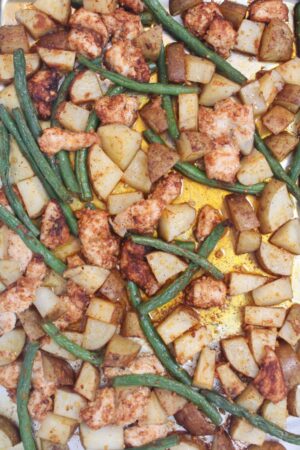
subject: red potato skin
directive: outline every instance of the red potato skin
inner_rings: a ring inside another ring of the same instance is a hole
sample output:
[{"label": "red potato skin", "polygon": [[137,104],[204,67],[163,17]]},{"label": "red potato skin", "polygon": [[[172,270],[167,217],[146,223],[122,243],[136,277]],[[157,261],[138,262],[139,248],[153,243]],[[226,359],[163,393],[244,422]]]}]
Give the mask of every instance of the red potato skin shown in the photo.
[{"label": "red potato skin", "polygon": [[166,48],[166,62],[167,66],[168,78],[171,83],[184,83],[186,79],[185,70],[185,62],[184,55],[185,57],[184,46],[182,43],[171,43]]}]

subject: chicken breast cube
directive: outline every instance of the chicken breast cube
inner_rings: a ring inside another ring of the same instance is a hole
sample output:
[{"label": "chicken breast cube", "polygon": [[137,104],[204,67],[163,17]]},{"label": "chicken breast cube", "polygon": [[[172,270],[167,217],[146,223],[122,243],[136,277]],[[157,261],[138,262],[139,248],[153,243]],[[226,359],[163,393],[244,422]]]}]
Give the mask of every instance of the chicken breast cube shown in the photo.
[{"label": "chicken breast cube", "polygon": [[226,297],[226,293],[227,289],[225,283],[216,280],[209,276],[203,276],[200,278],[198,278],[191,282],[189,286],[185,289],[185,302],[193,307],[205,309],[209,308],[213,306],[221,306],[225,303]]},{"label": "chicken breast cube", "polygon": [[101,38],[101,46],[105,46],[108,41],[109,36],[107,29],[102,20],[99,14],[95,13],[96,12],[89,11],[83,8],[79,8],[71,17],[69,23],[70,26],[76,28],[86,28],[87,30],[95,32],[99,41]]},{"label": "chicken breast cube", "polygon": [[87,406],[81,410],[80,415],[81,419],[86,423],[89,428],[96,430],[101,428],[101,427],[115,423],[116,413],[115,392],[113,388],[102,388],[97,391],[95,399],[93,401],[89,402]]},{"label": "chicken breast cube", "polygon": [[47,128],[43,133],[38,139],[39,146],[43,152],[48,154],[53,155],[57,153],[61,150],[74,151],[84,148],[89,147],[97,143],[99,139],[96,133],[92,132],[87,133],[85,132],[74,132],[63,130],[59,128]]},{"label": "chicken breast cube", "polygon": [[108,31],[109,35],[113,37],[113,42],[120,40],[132,40],[139,36],[143,32],[143,28],[140,17],[138,15],[129,13],[122,8],[118,8],[113,14],[108,14],[102,15],[102,19]]},{"label": "chicken breast cube", "polygon": [[259,22],[263,22],[268,23],[272,20],[277,19],[284,21],[288,21],[288,9],[287,5],[282,2],[282,0],[259,0],[252,3],[249,8],[249,16],[251,20]]},{"label": "chicken breast cube", "polygon": [[125,426],[131,424],[142,418],[143,415],[150,398],[150,389],[146,387],[139,387],[135,388],[116,388],[116,417],[115,424]]},{"label": "chicken breast cube", "polygon": [[104,125],[116,123],[125,125],[131,127],[137,118],[138,104],[137,98],[135,97],[123,94],[119,94],[111,97],[107,96],[101,98],[96,101],[95,108],[96,113],[99,118],[102,126]]},{"label": "chicken breast cube", "polygon": [[215,3],[211,2],[205,3],[203,2],[192,8],[187,11],[184,16],[184,25],[190,32],[199,37],[203,37],[208,29],[210,24],[217,16],[222,18],[222,14],[219,8]]},{"label": "chicken breast cube", "polygon": [[45,120],[49,119],[51,115],[52,103],[56,99],[57,95],[58,86],[60,77],[58,72],[55,70],[41,70],[34,74],[28,81],[28,87],[29,93],[37,110],[39,118]]},{"label": "chicken breast cube", "polygon": [[215,50],[218,53],[224,58],[228,58],[230,54],[230,50],[234,47],[236,42],[237,34],[230,22],[220,17],[216,17],[211,23],[207,32],[204,38]]},{"label": "chicken breast cube", "polygon": [[172,422],[168,422],[168,423],[160,425],[156,425],[136,426],[128,428],[124,431],[125,443],[127,446],[134,447],[140,446],[156,440],[167,436],[167,434],[171,432],[173,428]]},{"label": "chicken breast cube", "polygon": [[70,233],[65,218],[61,209],[57,201],[51,200],[48,204],[45,210],[42,218],[40,238],[41,242],[47,247],[52,250],[56,248],[57,246],[62,245],[68,241],[70,237]]},{"label": "chicken breast cube", "polygon": [[223,137],[218,139],[214,140],[212,150],[204,156],[204,160],[206,172],[208,178],[227,182],[231,183],[235,181],[236,175],[240,167],[239,149],[230,138]]},{"label": "chicken breast cube", "polygon": [[17,387],[19,377],[21,369],[21,361],[15,361],[15,362],[0,367],[0,385],[7,389],[16,389]]},{"label": "chicken breast cube", "polygon": [[53,407],[53,399],[47,395],[46,395],[40,390],[34,389],[31,393],[29,399],[28,406],[28,410],[30,415],[32,419],[41,421],[44,420],[48,413],[48,412],[52,411]]},{"label": "chicken breast cube", "polygon": [[220,212],[216,209],[209,205],[204,205],[199,212],[195,233],[196,239],[200,242],[206,238],[210,234],[217,224],[221,222],[222,218]]},{"label": "chicken breast cube", "polygon": [[166,205],[172,203],[180,194],[182,189],[183,179],[182,175],[176,172],[172,172],[163,178],[158,181],[149,197],[149,198],[153,199],[160,200]]},{"label": "chicken breast cube", "polygon": [[68,42],[70,49],[84,55],[85,56],[94,59],[100,56],[102,52],[102,38],[95,33],[86,29],[79,29],[75,28],[70,31],[68,38]]}]

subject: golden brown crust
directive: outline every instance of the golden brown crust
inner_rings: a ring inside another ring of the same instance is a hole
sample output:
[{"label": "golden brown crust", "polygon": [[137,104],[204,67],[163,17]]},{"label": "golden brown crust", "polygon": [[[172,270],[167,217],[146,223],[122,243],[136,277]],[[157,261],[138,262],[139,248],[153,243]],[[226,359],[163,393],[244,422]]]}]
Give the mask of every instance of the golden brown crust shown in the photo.
[{"label": "golden brown crust", "polygon": [[195,233],[196,238],[200,243],[204,239],[210,234],[217,224],[221,222],[222,218],[220,212],[216,209],[209,205],[204,205],[199,212]]},{"label": "golden brown crust", "polygon": [[52,105],[57,96],[57,93],[60,76],[58,72],[54,70],[40,70],[29,79],[28,83],[28,87],[29,93],[37,110],[38,115],[41,119],[45,120],[49,119],[51,115]]},{"label": "golden brown crust", "polygon": [[102,97],[97,100],[95,104],[95,109],[96,113],[99,118],[102,126],[104,125],[116,123],[125,125],[131,127],[137,118],[138,104],[137,98],[135,97],[123,94],[119,94],[111,97],[107,96]]},{"label": "golden brown crust", "polygon": [[115,423],[116,411],[115,392],[113,388],[104,387],[106,388],[98,389],[96,396],[94,400],[88,403],[86,407],[81,410],[80,415],[82,420],[91,428],[95,430],[100,429],[101,427]]},{"label": "golden brown crust", "polygon": [[195,405],[191,403],[187,403],[182,409],[175,414],[175,418],[178,424],[184,427],[191,435],[195,436],[199,436],[212,435],[216,428],[212,423],[208,421],[206,417]]},{"label": "golden brown crust", "polygon": [[64,216],[60,206],[57,201],[51,200],[48,204],[44,212],[42,219],[41,225],[40,240],[47,248],[54,250],[57,246],[65,244],[70,238],[70,233]]},{"label": "golden brown crust", "polygon": [[206,309],[215,306],[221,306],[225,303],[226,297],[226,293],[227,289],[225,284],[223,281],[219,281],[209,276],[203,276],[194,280],[193,280],[185,290],[185,302],[193,307]]}]

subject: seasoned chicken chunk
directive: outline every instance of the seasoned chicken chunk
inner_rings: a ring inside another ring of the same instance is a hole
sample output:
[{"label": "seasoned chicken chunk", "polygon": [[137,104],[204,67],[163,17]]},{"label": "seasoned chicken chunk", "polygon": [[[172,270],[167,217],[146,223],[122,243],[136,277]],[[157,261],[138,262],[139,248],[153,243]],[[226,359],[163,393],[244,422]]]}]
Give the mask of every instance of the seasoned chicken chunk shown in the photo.
[{"label": "seasoned chicken chunk", "polygon": [[68,36],[68,44],[70,49],[87,57],[94,59],[100,56],[102,52],[102,37],[96,33],[87,29],[72,28]]},{"label": "seasoned chicken chunk", "polygon": [[90,31],[92,31],[98,35],[98,39],[101,39],[101,43],[102,47],[106,45],[109,37],[107,29],[102,20],[100,15],[94,12],[87,10],[83,8],[79,8],[71,17],[69,23],[72,28],[85,28]]},{"label": "seasoned chicken chunk", "polygon": [[216,209],[209,205],[204,205],[199,212],[195,233],[196,239],[200,242],[206,238],[210,234],[217,224],[221,222],[222,218],[220,212]]},{"label": "seasoned chicken chunk", "polygon": [[172,202],[180,195],[182,188],[183,179],[182,175],[177,172],[172,172],[162,178],[155,184],[149,197],[151,199],[155,199],[160,200],[164,203],[164,207]]},{"label": "seasoned chicken chunk", "polygon": [[164,368],[156,357],[155,355],[145,353],[135,358],[135,360],[129,363],[127,367],[123,369],[118,367],[114,368],[110,367],[104,367],[104,373],[105,377],[110,378],[114,378],[115,376],[131,374],[152,374],[165,375],[166,372]]},{"label": "seasoned chicken chunk", "polygon": [[221,306],[225,303],[226,297],[226,293],[227,289],[225,283],[222,281],[216,280],[209,276],[203,276],[194,280],[193,280],[185,290],[185,301],[187,304],[197,308],[207,309],[214,306]]},{"label": "seasoned chicken chunk", "polygon": [[265,399],[269,400],[274,403],[276,403],[284,399],[287,394],[287,390],[281,365],[279,360],[274,350],[267,346],[265,348],[265,354],[262,361],[259,372],[254,380],[254,384],[257,389]]},{"label": "seasoned chicken chunk", "polygon": [[26,273],[26,277],[35,280],[42,282],[45,277],[47,273],[47,267],[41,255],[34,255],[27,267]]},{"label": "seasoned chicken chunk", "polygon": [[129,425],[140,419],[143,415],[145,409],[150,397],[150,389],[146,387],[139,387],[135,388],[116,388],[116,415],[115,424],[123,426]]},{"label": "seasoned chicken chunk", "polygon": [[220,17],[216,17],[211,23],[206,33],[204,38],[214,49],[218,53],[224,58],[228,58],[230,54],[231,49],[235,46],[237,34],[230,22]]},{"label": "seasoned chicken chunk", "polygon": [[51,115],[52,105],[57,96],[58,86],[60,77],[59,72],[53,69],[51,70],[41,70],[32,76],[28,81],[28,87],[29,93],[32,99],[37,111],[38,115],[40,119],[45,120],[49,119]]},{"label": "seasoned chicken chunk", "polygon": [[147,295],[151,296],[159,289],[159,285],[156,280],[147,261],[145,256],[147,255],[148,251],[146,247],[134,243],[130,240],[126,240],[123,246],[121,251],[120,266],[122,274],[128,279],[135,282],[139,287],[145,291]]},{"label": "seasoned chicken chunk", "polygon": [[140,82],[149,82],[150,78],[150,70],[147,64],[142,52],[140,48],[135,47],[129,40],[118,40],[106,51],[105,58],[105,63],[108,68],[122,75]]},{"label": "seasoned chicken chunk", "polygon": [[53,410],[53,399],[47,395],[45,395],[41,390],[34,389],[31,393],[29,398],[28,405],[28,410],[31,417],[34,420],[42,421],[46,416],[49,412]]},{"label": "seasoned chicken chunk", "polygon": [[83,316],[88,306],[90,300],[84,289],[79,286],[71,280],[68,280],[67,285],[67,291],[65,296],[61,297],[61,301],[63,302],[66,307],[66,312],[55,321],[55,325],[62,330],[67,328],[71,324],[78,322]]},{"label": "seasoned chicken chunk", "polygon": [[96,430],[101,428],[101,427],[115,423],[116,412],[115,393],[114,389],[106,387],[101,389],[98,389],[94,400],[88,403],[88,405],[80,411],[80,417],[87,425],[89,427]]},{"label": "seasoned chicken chunk", "polygon": [[73,132],[54,127],[46,129],[38,140],[41,150],[49,155],[53,155],[57,153],[61,150],[74,151],[91,146],[98,143],[99,139],[96,133],[92,132]]},{"label": "seasoned chicken chunk", "polygon": [[16,261],[19,265],[21,272],[24,273],[28,265],[31,260],[33,255],[32,251],[28,248],[20,237],[12,230],[8,230],[8,247],[7,251],[9,259]]},{"label": "seasoned chicken chunk", "polygon": [[132,447],[135,447],[147,444],[148,443],[167,436],[173,429],[173,422],[167,422],[169,423],[158,425],[160,424],[140,426],[136,426],[130,427],[124,430],[125,445]]},{"label": "seasoned chicken chunk", "polygon": [[263,22],[267,23],[274,19],[278,19],[284,21],[288,21],[288,7],[284,4],[282,0],[259,0],[250,4],[249,11],[249,19],[258,22]]},{"label": "seasoned chicken chunk", "polygon": [[95,109],[96,113],[99,118],[102,125],[117,123],[127,125],[125,126],[131,127],[137,118],[137,113],[139,104],[137,98],[135,97],[123,94],[110,97],[108,95],[98,99],[95,104]]},{"label": "seasoned chicken chunk", "polygon": [[20,361],[16,361],[8,365],[0,366],[0,385],[6,388],[7,389],[16,389],[17,387],[19,377],[22,363]]},{"label": "seasoned chicken chunk", "polygon": [[109,35],[113,37],[113,42],[119,40],[132,40],[139,36],[143,31],[143,27],[141,21],[140,16],[127,12],[121,8],[117,8],[113,14],[102,15],[102,19],[108,31]]},{"label": "seasoned chicken chunk", "polygon": [[222,14],[217,4],[212,2],[207,3],[201,3],[194,7],[187,10],[183,17],[184,25],[190,32],[199,37],[203,37],[208,29],[210,24],[217,16],[222,18]]},{"label": "seasoned chicken chunk", "polygon": [[14,329],[16,324],[17,318],[16,314],[12,312],[3,312],[5,313],[0,313],[0,336],[13,330]]},{"label": "seasoned chicken chunk", "polygon": [[136,14],[139,14],[144,11],[145,8],[143,2],[140,0],[120,0],[120,5],[125,8],[130,10]]},{"label": "seasoned chicken chunk", "polygon": [[85,264],[84,260],[77,254],[74,255],[70,255],[72,256],[67,257],[67,264],[69,269],[72,268],[74,268]]},{"label": "seasoned chicken chunk", "polygon": [[227,137],[222,137],[213,141],[213,142],[211,151],[204,156],[204,160],[206,173],[209,178],[231,183],[235,181],[236,175],[240,167],[239,149],[231,139]]},{"label": "seasoned chicken chunk", "polygon": [[78,221],[79,235],[82,245],[82,253],[89,263],[108,269],[112,269],[116,265],[119,252],[119,239],[111,233],[108,221],[108,213],[100,210],[92,210],[86,209],[78,212]]},{"label": "seasoned chicken chunk", "polygon": [[57,246],[65,244],[70,238],[70,233],[64,216],[60,206],[56,200],[51,200],[48,204],[43,214],[41,225],[40,240],[45,246],[52,250],[56,248]]}]

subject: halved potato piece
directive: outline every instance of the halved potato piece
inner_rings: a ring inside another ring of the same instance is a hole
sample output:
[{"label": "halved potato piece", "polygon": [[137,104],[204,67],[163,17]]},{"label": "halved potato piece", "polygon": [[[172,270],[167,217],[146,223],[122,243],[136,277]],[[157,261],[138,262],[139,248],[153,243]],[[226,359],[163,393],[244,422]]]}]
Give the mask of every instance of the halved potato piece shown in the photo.
[{"label": "halved potato piece", "polygon": [[259,410],[264,401],[263,397],[259,392],[253,385],[254,384],[249,384],[244,391],[240,394],[236,400],[236,403],[242,406],[254,414],[255,413]]},{"label": "halved potato piece", "polygon": [[280,74],[275,69],[269,72],[268,72],[259,79],[260,89],[267,104],[270,105],[274,100],[276,96],[282,89],[284,85],[284,81]]},{"label": "halved potato piece", "polygon": [[178,99],[178,119],[179,129],[182,131],[197,131],[198,127],[198,111],[199,107],[198,94],[196,93],[189,94],[179,94]]},{"label": "halved potato piece", "polygon": [[[83,445],[85,449],[92,450],[119,450],[124,448],[124,431],[122,426],[112,425],[103,427],[98,430],[94,430],[88,427],[84,424],[80,424],[80,438]],[[88,0],[91,2],[97,2],[97,0]],[[107,0],[99,0],[103,2]]]},{"label": "halved potato piece", "polygon": [[58,415],[79,421],[80,421],[80,410],[86,406],[87,402],[81,395],[75,393],[65,389],[57,389],[55,394],[54,401],[54,407],[53,412]]},{"label": "halved potato piece", "polygon": [[299,325],[300,305],[295,303],[290,309],[283,325],[279,332],[279,336],[287,342],[292,346],[295,346],[298,342],[300,338],[300,329]]},{"label": "halved potato piece", "polygon": [[247,231],[240,232],[238,235],[236,243],[236,254],[239,255],[241,254],[254,252],[259,249],[261,242],[262,237],[261,236],[259,232],[255,230],[245,230]]},{"label": "halved potato piece", "polygon": [[240,92],[240,96],[242,100],[245,104],[252,105],[255,116],[260,115],[268,110],[268,106],[266,102],[260,89],[260,85],[258,79],[247,84],[241,88]]},{"label": "halved potato piece", "polygon": [[3,365],[9,364],[15,361],[18,357],[22,351],[25,343],[26,336],[24,330],[20,328],[17,328],[7,333],[6,333],[0,337],[0,366],[5,366]]},{"label": "halved potato piece", "polygon": [[64,278],[71,279],[80,286],[85,289],[87,293],[92,294],[98,290],[102,285],[108,276],[109,275],[109,271],[100,267],[96,266],[86,265],[82,265],[84,266],[80,266],[70,269],[66,270],[64,273]]},{"label": "halved potato piece", "polygon": [[283,324],[286,314],[286,310],[283,308],[261,307],[259,306],[245,306],[245,313],[244,320],[246,325],[251,325],[255,326],[280,328]]},{"label": "halved potato piece", "polygon": [[60,416],[52,413],[49,413],[46,417],[41,423],[38,433],[38,437],[52,442],[58,444],[65,445],[68,441],[73,433],[77,425],[77,421],[69,418]]},{"label": "halved potato piece", "polygon": [[143,199],[143,193],[141,192],[132,192],[128,193],[114,194],[108,196],[107,201],[108,210],[111,215],[116,215],[122,212],[128,208],[128,207],[137,202]]},{"label": "halved potato piece", "polygon": [[165,240],[169,242],[171,241],[189,229],[194,222],[196,217],[196,210],[187,203],[181,203],[183,204],[168,205],[164,210],[161,216],[159,223],[159,235]]},{"label": "halved potato piece", "polygon": [[286,131],[284,131],[276,135],[272,135],[266,138],[265,142],[275,157],[280,161],[284,160],[296,147],[299,141],[299,140],[296,136],[291,134]]},{"label": "halved potato piece", "polygon": [[158,179],[167,174],[178,161],[179,157],[177,152],[164,145],[157,143],[152,143],[149,147],[147,152],[148,160],[148,169],[149,177],[152,183],[156,182]]},{"label": "halved potato piece", "polygon": [[293,48],[293,35],[291,30],[288,24],[281,20],[277,19],[273,19],[267,25],[264,30],[261,41],[259,52],[259,58],[264,61],[276,61],[276,62],[289,60],[292,56]]},{"label": "halved potato piece", "polygon": [[[0,55],[0,82],[7,84],[11,82],[14,78],[14,70],[13,55],[7,54],[3,55]],[[30,54],[25,54],[26,71],[26,75],[29,76],[36,72],[40,65],[40,59],[38,53],[32,53]]]},{"label": "halved potato piece", "polygon": [[273,403],[270,401],[265,401],[262,407],[262,415],[265,419],[270,421],[274,423],[279,427],[284,429],[286,426],[286,421],[288,416],[287,405],[287,398],[285,398],[277,403]]},{"label": "halved potato piece", "polygon": [[126,314],[122,324],[121,331],[121,335],[125,337],[138,337],[144,339],[144,335],[142,330],[140,326],[138,315],[133,311],[128,311]]},{"label": "halved potato piece", "polygon": [[13,422],[8,419],[7,417],[1,416],[0,417],[0,448],[5,450],[6,449],[11,449],[20,442],[20,437],[18,429]]},{"label": "halved potato piece", "polygon": [[293,293],[292,288],[291,281],[289,277],[283,277],[278,279],[264,285],[253,290],[252,295],[255,304],[261,306],[267,306],[278,305],[284,301],[289,300],[293,298]]},{"label": "halved potato piece", "polygon": [[154,390],[161,404],[166,412],[168,416],[172,416],[176,414],[176,412],[180,411],[187,403],[186,399],[173,392],[167,390],[156,388]]},{"label": "halved potato piece", "polygon": [[123,175],[123,180],[132,187],[145,193],[149,192],[152,184],[149,176],[148,163],[148,159],[146,154],[140,149],[136,154],[131,162],[125,171]]},{"label": "halved potato piece", "polygon": [[[233,26],[235,30],[238,30],[242,22],[246,15],[247,11],[247,6],[242,4],[237,3],[233,1],[224,0],[219,6],[222,14],[225,19],[232,23]],[[220,450],[219,447],[215,447],[217,448],[213,448],[213,450]]]},{"label": "halved potato piece", "polygon": [[[28,38],[23,25],[4,25],[0,27],[0,53],[5,54],[12,54],[15,50],[20,48],[23,49],[24,53],[28,53],[29,49],[29,45]],[[16,15],[17,17],[17,12]]]},{"label": "halved potato piece", "polygon": [[22,8],[15,12],[15,17],[17,21],[23,25],[29,33],[34,39],[38,39],[42,36],[53,31],[57,28],[57,24],[47,15],[40,11],[33,8],[24,9],[26,8]]},{"label": "halved potato piece", "polygon": [[45,334],[41,326],[42,319],[40,315],[37,311],[34,306],[31,306],[31,307],[24,311],[20,313],[18,313],[18,319],[19,319],[24,330],[29,339],[33,341],[40,339]]},{"label": "halved potato piece", "polygon": [[254,427],[248,422],[244,419],[237,418],[233,418],[231,423],[230,432],[231,437],[235,440],[241,441],[248,444],[252,444],[261,446],[264,442],[266,437],[266,433],[259,429]]},{"label": "halved potato piece", "polygon": [[276,98],[274,103],[284,107],[290,111],[296,114],[300,107],[300,86],[299,86],[292,84],[285,84],[284,88],[280,91]]},{"label": "halved potato piece", "polygon": [[75,104],[80,104],[88,102],[97,100],[98,98],[102,96],[102,93],[99,80],[97,74],[89,70],[87,70],[78,73],[74,79],[71,85],[70,90],[70,97],[71,101]]},{"label": "halved potato piece", "polygon": [[242,158],[240,168],[237,174],[238,181],[246,186],[251,185],[262,182],[268,178],[272,177],[273,173],[268,163],[263,155],[255,149],[250,153],[250,154]]},{"label": "halved potato piece", "polygon": [[292,274],[293,262],[294,256],[290,253],[285,250],[279,248],[267,242],[262,242],[259,249],[256,253],[257,258],[259,263],[264,270],[268,272],[276,275],[289,276]]},{"label": "halved potato piece", "polygon": [[259,52],[260,42],[262,38],[265,26],[263,23],[261,23],[246,19],[244,19],[241,23],[240,27],[239,27],[235,49],[241,52],[253,55],[258,55]]},{"label": "halved potato piece", "polygon": [[209,345],[211,339],[211,335],[206,327],[200,327],[196,329],[187,332],[178,338],[174,341],[174,349],[177,361],[182,364],[191,359],[205,346]]},{"label": "halved potato piece", "polygon": [[288,409],[289,414],[293,416],[300,417],[300,385],[296,385],[293,389],[289,391],[287,399],[287,403]]},{"label": "halved potato piece", "polygon": [[205,346],[202,350],[200,354],[194,374],[193,379],[193,385],[194,385],[200,388],[207,389],[212,389],[213,387],[215,374],[216,356],[216,351]]},{"label": "halved potato piece", "polygon": [[265,347],[267,346],[274,350],[275,350],[276,341],[277,337],[277,329],[272,329],[254,328],[249,331],[249,345],[253,355],[256,361],[259,365],[261,364],[265,354]]},{"label": "halved potato piece", "polygon": [[49,202],[49,198],[47,193],[43,185],[38,177],[34,175],[34,177],[27,179],[21,181],[17,183],[17,187],[29,216],[29,217],[34,218],[39,217],[42,213]]},{"label": "halved potato piece", "polygon": [[156,252],[149,253],[146,257],[149,264],[154,275],[158,282],[162,285],[171,278],[182,272],[187,268],[187,264],[175,255],[167,253],[160,251],[154,251]]},{"label": "halved potato piece", "polygon": [[13,185],[25,179],[33,177],[34,173],[30,165],[27,160],[23,155],[20,150],[15,140],[11,136],[10,143],[10,148],[9,165],[10,163],[9,172],[10,180]]},{"label": "halved potato piece", "polygon": [[41,286],[36,291],[36,296],[34,301],[34,305],[37,309],[40,315],[44,318],[48,320],[57,320],[60,316],[66,312],[66,306],[58,296],[51,289],[47,287]]},{"label": "halved potato piece", "polygon": [[185,61],[186,77],[187,81],[199,83],[203,84],[207,84],[210,82],[215,71],[215,64],[210,61],[206,59],[191,55],[185,55]]},{"label": "halved potato piece", "polygon": [[61,123],[62,127],[72,131],[77,132],[85,131],[86,129],[89,116],[89,111],[79,106],[75,105],[71,102],[62,102],[59,107],[56,114],[56,119]]},{"label": "halved potato piece", "polygon": [[69,17],[71,13],[71,0],[36,0],[33,5],[39,10],[52,17],[56,21],[64,25],[68,22]]},{"label": "halved potato piece", "polygon": [[88,318],[85,330],[83,334],[83,339],[82,346],[89,350],[98,350],[106,344],[112,337],[116,330],[116,326],[112,324],[105,323],[94,319]]},{"label": "halved potato piece", "polygon": [[187,331],[194,327],[198,324],[199,320],[197,313],[191,308],[184,306],[179,306],[165,319],[161,322],[157,328],[157,332],[158,332],[165,343],[167,345],[174,341],[177,338]]},{"label": "halved potato piece", "polygon": [[67,282],[62,276],[53,271],[49,271],[43,281],[43,286],[51,288],[56,295],[61,295],[65,293],[66,292],[66,288]]},{"label": "halved potato piece", "polygon": [[200,95],[199,104],[205,106],[212,106],[219,101],[224,100],[239,92],[240,88],[240,85],[216,73],[215,73],[209,83],[205,85]]},{"label": "halved potato piece", "polygon": [[297,58],[292,59],[289,61],[276,67],[276,69],[284,79],[285,83],[297,85],[300,85],[300,58],[296,57]]},{"label": "halved potato piece", "polygon": [[100,383],[100,374],[99,370],[88,362],[84,362],[81,368],[77,379],[74,386],[74,391],[81,395],[90,401],[94,400],[96,392]]},{"label": "halved potato piece", "polygon": [[223,388],[227,396],[231,398],[235,398],[245,390],[246,384],[242,382],[235,372],[231,369],[229,364],[222,364],[217,367],[216,371],[217,373]]},{"label": "halved potato piece", "polygon": [[247,293],[265,284],[268,280],[268,278],[264,276],[247,273],[232,272],[230,275],[230,279],[229,292],[231,296],[243,294]]},{"label": "halved potato piece", "polygon": [[115,334],[109,342],[106,348],[104,362],[104,367],[127,367],[129,363],[135,359],[141,348],[141,346],[136,342],[128,338]]},{"label": "halved potato piece", "polygon": [[278,247],[282,248],[294,254],[299,255],[300,253],[300,221],[297,217],[287,222],[283,225],[274,233],[270,239],[270,242]]},{"label": "halved potato piece", "polygon": [[118,302],[115,303],[110,301],[98,298],[94,297],[96,298],[92,298],[87,309],[86,314],[88,317],[108,323],[118,324],[122,315],[122,308]]},{"label": "halved potato piece", "polygon": [[245,195],[235,194],[230,194],[225,197],[226,203],[228,207],[231,217],[235,227],[239,231],[244,231],[254,229],[259,226],[259,222],[257,218],[253,207],[247,199]]},{"label": "halved potato piece", "polygon": [[246,340],[243,336],[237,336],[235,337],[229,338],[221,340],[221,345],[224,353],[227,359],[234,368],[241,373],[249,377],[254,378],[257,374],[259,369],[257,365],[249,348],[248,344]]},{"label": "halved potato piece", "polygon": [[69,72],[73,70],[76,56],[76,52],[56,49],[50,49],[38,47],[37,51],[38,51],[39,55],[43,61],[48,67],[56,69],[63,72]]}]

